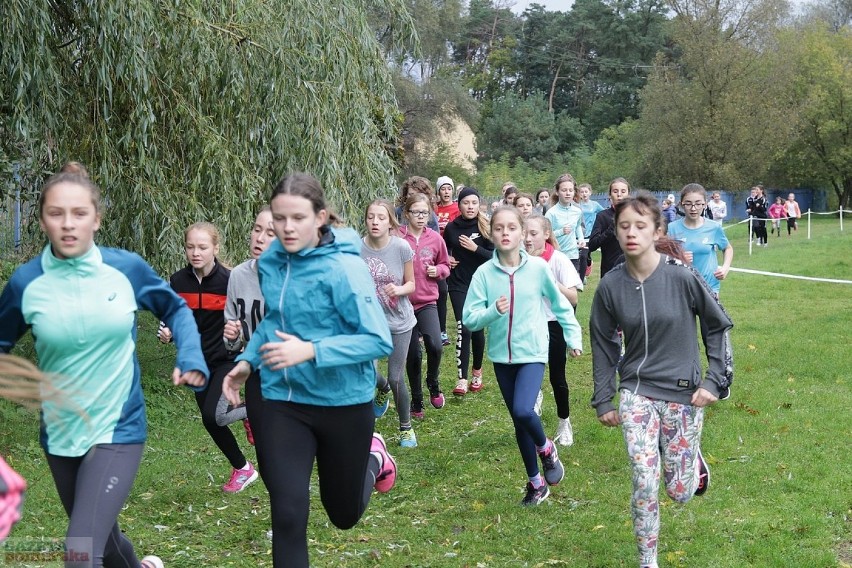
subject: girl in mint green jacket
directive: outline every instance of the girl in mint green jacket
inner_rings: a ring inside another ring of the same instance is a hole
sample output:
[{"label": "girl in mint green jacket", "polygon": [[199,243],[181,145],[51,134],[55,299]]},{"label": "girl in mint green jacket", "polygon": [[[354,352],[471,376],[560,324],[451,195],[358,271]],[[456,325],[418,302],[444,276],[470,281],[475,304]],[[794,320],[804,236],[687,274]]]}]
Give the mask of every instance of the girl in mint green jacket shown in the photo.
[{"label": "girl in mint green jacket", "polygon": [[[522,504],[527,506],[540,504],[549,494],[548,485],[557,485],[564,476],[564,469],[558,458],[556,447],[545,435],[540,419],[533,410],[536,397],[541,387],[548,355],[549,337],[547,319],[541,298],[550,299],[552,311],[563,328],[565,339],[572,358],[582,354],[581,330],[570,304],[558,289],[544,259],[531,257],[521,249],[524,223],[519,211],[508,205],[498,209],[491,218],[492,239],[495,249],[493,259],[479,267],[473,277],[463,309],[463,324],[473,331],[488,328],[488,354],[493,363],[497,382],[514,423],[517,442],[528,475],[527,492]],[[536,454],[541,459],[544,480],[540,474]]]}]

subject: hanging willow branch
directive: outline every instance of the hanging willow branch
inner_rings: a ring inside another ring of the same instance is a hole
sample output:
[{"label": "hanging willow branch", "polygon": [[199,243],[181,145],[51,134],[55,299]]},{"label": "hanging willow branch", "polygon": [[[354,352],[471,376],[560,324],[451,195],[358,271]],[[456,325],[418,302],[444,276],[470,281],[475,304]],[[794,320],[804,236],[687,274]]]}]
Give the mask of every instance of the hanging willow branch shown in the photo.
[{"label": "hanging willow branch", "polygon": [[[165,274],[182,264],[182,230],[195,221],[208,220],[220,226],[229,261],[238,261],[247,256],[245,237],[256,212],[282,174],[295,170],[311,172],[321,180],[335,206],[348,219],[357,220],[365,203],[378,195],[391,196],[396,165],[391,150],[400,146],[400,119],[389,71],[362,1],[348,0],[338,2],[246,0],[212,3],[199,0],[142,0],[131,2],[53,0],[53,5],[26,0],[4,0],[0,27],[4,47],[0,52],[0,100],[5,101],[0,119],[0,167],[0,172],[13,170],[12,164],[24,164],[22,183],[34,187],[69,158],[84,162],[103,191],[106,209],[98,242],[135,250]],[[413,24],[402,0],[376,0],[395,23],[395,29],[409,31],[399,41],[414,42]],[[61,38],[56,34],[61,13]]]}]

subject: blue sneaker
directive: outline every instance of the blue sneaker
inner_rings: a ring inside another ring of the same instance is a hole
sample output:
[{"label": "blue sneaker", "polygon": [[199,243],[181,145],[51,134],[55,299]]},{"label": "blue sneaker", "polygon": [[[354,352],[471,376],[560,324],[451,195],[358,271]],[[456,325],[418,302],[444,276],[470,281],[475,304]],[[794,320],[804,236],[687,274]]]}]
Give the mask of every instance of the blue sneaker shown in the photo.
[{"label": "blue sneaker", "polygon": [[374,399],[374,415],[377,419],[382,417],[388,411],[389,405],[389,399],[388,394],[390,393],[390,389],[384,390],[384,391],[377,387]]},{"label": "blue sneaker", "polygon": [[401,434],[400,441],[400,446],[406,448],[413,448],[418,446],[417,441],[415,433],[413,429],[409,429],[407,430],[403,430],[399,433]]}]

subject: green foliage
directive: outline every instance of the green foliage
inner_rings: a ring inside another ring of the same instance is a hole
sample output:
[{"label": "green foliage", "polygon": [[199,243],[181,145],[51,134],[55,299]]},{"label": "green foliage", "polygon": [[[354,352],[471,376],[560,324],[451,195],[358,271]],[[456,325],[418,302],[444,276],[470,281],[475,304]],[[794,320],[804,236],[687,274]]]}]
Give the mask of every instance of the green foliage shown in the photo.
[{"label": "green foliage", "polygon": [[471,184],[470,173],[457,159],[451,148],[446,143],[440,142],[427,153],[419,153],[408,163],[403,171],[402,179],[415,175],[421,176],[430,180],[433,186],[439,176],[448,176],[453,179],[455,184]]},{"label": "green foliage", "polygon": [[518,84],[520,91],[526,94],[537,90],[544,93],[551,109],[564,111],[582,122],[586,139],[590,143],[604,129],[638,114],[637,91],[645,84],[648,68],[659,51],[667,52],[666,20],[667,5],[661,0],[615,3],[598,0],[577,0],[568,13],[548,12],[541,6],[532,6],[524,12],[525,21],[517,55],[519,74]]},{"label": "green foliage", "polygon": [[626,120],[616,127],[611,127],[604,130],[595,142],[594,149],[588,161],[588,174],[584,181],[591,184],[594,192],[605,192],[611,180],[617,177],[623,177],[628,180],[636,180],[641,169],[635,148],[640,147],[641,141],[636,139],[638,132],[638,122],[634,120]]},{"label": "green foliage", "polygon": [[[220,225],[225,242],[242,242],[254,213],[277,180],[289,170],[309,171],[321,179],[337,209],[355,219],[364,202],[392,185],[400,126],[389,73],[362,4],[349,0],[331,3],[242,0],[220,3],[143,0],[129,3],[94,2],[83,5],[69,0],[49,3],[12,0],[4,3],[0,34],[4,38],[0,61],[3,72],[0,119],[0,162],[29,164],[25,183],[37,187],[43,175],[71,158],[84,162],[104,193],[108,206],[101,232],[101,243],[134,249],[164,272],[181,264],[181,232],[189,223],[207,219]],[[383,0],[380,4],[396,25],[399,37],[413,42],[413,25],[401,0]],[[244,251],[233,251],[235,259],[245,256]]]},{"label": "green foliage", "polygon": [[813,181],[832,188],[839,204],[848,210],[852,204],[852,101],[852,28],[847,26],[834,33],[820,25],[813,25],[805,29],[785,32],[778,38],[781,46],[776,66],[782,68],[791,67],[789,89],[794,129],[793,139],[780,161],[792,180],[805,183]]},{"label": "green foliage", "polygon": [[687,0],[671,2],[676,15],[672,34],[680,52],[676,59],[658,58],[658,66],[642,93],[642,112],[639,124],[643,171],[639,173],[641,182],[675,186],[687,181],[699,181],[707,187],[742,187],[763,179],[779,149],[784,147],[788,138],[789,126],[785,108],[777,103],[784,81],[769,64],[766,50],[786,5],[778,0],[761,0],[757,2]]},{"label": "green foliage", "polygon": [[477,149],[480,163],[506,156],[510,162],[519,159],[529,163],[533,168],[539,168],[551,161],[555,155],[575,150],[582,145],[582,128],[577,120],[563,113],[556,116],[547,109],[546,103],[541,97],[534,94],[528,97],[522,97],[511,91],[493,101],[488,115],[483,116],[477,134]]}]

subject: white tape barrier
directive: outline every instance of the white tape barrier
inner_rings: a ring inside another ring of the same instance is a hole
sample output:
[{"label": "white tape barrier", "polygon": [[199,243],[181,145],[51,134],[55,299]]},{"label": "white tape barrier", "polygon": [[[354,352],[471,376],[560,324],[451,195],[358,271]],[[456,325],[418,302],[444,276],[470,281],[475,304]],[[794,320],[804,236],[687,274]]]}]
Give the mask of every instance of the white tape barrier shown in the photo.
[{"label": "white tape barrier", "polygon": [[852,281],[848,280],[832,279],[826,278],[808,277],[804,276],[770,272],[747,269],[732,267],[731,266],[730,271],[752,274],[778,277],[801,280],[829,283],[848,284],[852,284]]},{"label": "white tape barrier", "polygon": [[[791,217],[786,217],[774,218],[770,217],[766,218],[761,218],[751,217],[729,225],[723,226],[723,230],[726,230],[740,224],[748,223],[751,221],[772,221],[776,220],[780,221],[789,219]],[[849,210],[840,209],[835,211],[825,212],[814,212],[809,210],[802,214],[802,218],[812,215],[835,215],[840,214],[841,226],[842,231],[842,222],[844,213],[849,214]]]}]

